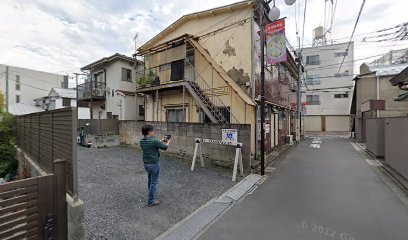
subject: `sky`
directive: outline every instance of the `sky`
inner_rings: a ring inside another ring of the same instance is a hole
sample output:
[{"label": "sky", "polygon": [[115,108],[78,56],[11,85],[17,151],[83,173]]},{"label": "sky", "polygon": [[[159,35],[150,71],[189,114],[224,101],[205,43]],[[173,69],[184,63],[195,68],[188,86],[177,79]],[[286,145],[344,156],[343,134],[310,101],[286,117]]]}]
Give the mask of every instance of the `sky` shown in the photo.
[{"label": "sky", "polygon": [[[174,0],[168,1],[158,0],[12,0],[1,0],[0,5],[0,64],[4,64],[69,75],[80,70],[79,68],[91,62],[118,52],[122,54],[131,55],[135,50],[134,36],[138,34],[136,45],[141,45],[183,15],[236,2],[236,0]],[[408,7],[408,0],[367,0],[356,30],[356,35],[394,26],[408,21],[408,16],[404,12]],[[332,39],[342,38],[341,41],[347,41],[351,34],[362,0],[339,0],[333,23]],[[302,37],[303,15],[305,0],[297,0],[296,5],[286,6],[283,0],[276,0],[276,4],[280,9],[282,17],[287,17],[287,25],[286,34],[292,45],[296,45],[296,22],[298,22],[298,30]],[[307,0],[307,6],[304,36],[304,45],[308,47],[312,40],[312,30],[324,22],[324,0]],[[392,49],[408,48],[408,41],[388,42],[377,44],[361,43],[362,38],[356,37],[355,59],[363,58],[387,52]]]}]

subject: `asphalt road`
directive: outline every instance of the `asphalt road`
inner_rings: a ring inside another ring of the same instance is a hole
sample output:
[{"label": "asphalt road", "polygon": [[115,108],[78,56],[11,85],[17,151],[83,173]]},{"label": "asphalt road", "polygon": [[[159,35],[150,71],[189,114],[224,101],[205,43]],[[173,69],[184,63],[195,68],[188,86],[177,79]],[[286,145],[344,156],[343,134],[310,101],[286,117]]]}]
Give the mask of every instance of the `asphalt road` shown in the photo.
[{"label": "asphalt road", "polygon": [[311,145],[313,139],[307,139],[297,146],[257,190],[233,207],[203,234],[200,238],[205,240],[244,239],[308,240],[327,239],[352,240],[408,240],[408,209],[382,179],[353,147],[347,138],[323,137],[315,145]]}]

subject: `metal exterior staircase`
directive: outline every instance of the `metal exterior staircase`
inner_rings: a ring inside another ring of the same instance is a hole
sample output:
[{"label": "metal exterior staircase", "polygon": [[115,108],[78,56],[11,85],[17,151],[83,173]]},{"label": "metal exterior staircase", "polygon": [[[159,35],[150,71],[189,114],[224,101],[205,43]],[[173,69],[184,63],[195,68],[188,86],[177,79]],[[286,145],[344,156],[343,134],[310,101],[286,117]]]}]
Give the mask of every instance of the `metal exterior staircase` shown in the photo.
[{"label": "metal exterior staircase", "polygon": [[[199,86],[196,82],[188,81],[187,81],[191,88],[195,93],[201,102],[202,102],[206,109],[202,109],[207,113],[207,116],[213,121],[214,118],[215,119],[217,123],[229,123],[229,122],[222,113],[218,107],[216,107],[210,99]],[[213,119],[209,116],[208,116],[208,112],[210,113],[213,118]]]}]

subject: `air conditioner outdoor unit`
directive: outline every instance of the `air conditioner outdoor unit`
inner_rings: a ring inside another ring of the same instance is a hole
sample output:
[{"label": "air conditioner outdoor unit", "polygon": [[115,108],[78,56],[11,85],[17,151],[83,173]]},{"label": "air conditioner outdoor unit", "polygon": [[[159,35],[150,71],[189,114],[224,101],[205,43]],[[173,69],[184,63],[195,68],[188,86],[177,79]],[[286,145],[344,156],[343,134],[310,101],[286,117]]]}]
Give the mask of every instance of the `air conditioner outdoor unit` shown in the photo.
[{"label": "air conditioner outdoor unit", "polygon": [[286,138],[286,143],[290,145],[294,144],[293,143],[293,135],[287,135]]}]

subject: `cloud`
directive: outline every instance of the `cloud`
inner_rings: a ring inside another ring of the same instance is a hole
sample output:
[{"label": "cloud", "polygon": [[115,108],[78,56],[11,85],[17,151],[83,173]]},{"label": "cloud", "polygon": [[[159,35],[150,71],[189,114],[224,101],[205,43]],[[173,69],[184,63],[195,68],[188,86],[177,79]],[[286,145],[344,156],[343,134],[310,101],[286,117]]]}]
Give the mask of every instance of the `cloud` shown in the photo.
[{"label": "cloud", "polygon": [[[137,45],[139,46],[154,36],[183,15],[186,14],[232,3],[239,0],[175,0],[171,1],[157,0],[72,0],[68,1],[58,0],[34,0],[30,1],[16,0],[1,0],[0,5],[0,53],[0,63],[20,66],[53,72],[76,72],[81,67],[100,58],[108,56],[116,52],[129,55],[134,52],[133,37],[138,33]],[[395,25],[406,20],[404,10],[408,8],[408,2],[394,0],[381,3],[377,1],[367,1],[356,34]],[[346,37],[350,35],[358,10],[360,1],[352,0],[339,0],[334,23],[332,38]],[[324,9],[324,1],[318,0],[309,0],[306,18],[305,39],[305,44],[310,44],[312,40],[312,29],[323,23]],[[296,35],[295,6],[285,6],[283,1],[276,1],[281,11],[281,16],[287,16],[287,36],[292,44],[296,46]],[[298,19],[298,31],[301,36],[303,9],[303,1],[297,0]],[[355,57],[359,57],[372,54],[372,50],[361,49]]]}]

